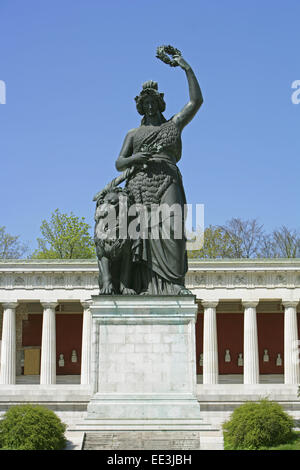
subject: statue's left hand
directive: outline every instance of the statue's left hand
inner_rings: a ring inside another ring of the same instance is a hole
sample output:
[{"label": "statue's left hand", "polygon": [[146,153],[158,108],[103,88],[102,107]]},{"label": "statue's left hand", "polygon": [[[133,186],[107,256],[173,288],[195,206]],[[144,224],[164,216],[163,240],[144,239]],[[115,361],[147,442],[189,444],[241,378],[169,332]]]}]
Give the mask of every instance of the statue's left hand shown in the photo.
[{"label": "statue's left hand", "polygon": [[186,61],[181,55],[174,55],[173,58],[178,64],[182,69],[187,70],[188,70],[189,67],[190,69],[190,66]]}]

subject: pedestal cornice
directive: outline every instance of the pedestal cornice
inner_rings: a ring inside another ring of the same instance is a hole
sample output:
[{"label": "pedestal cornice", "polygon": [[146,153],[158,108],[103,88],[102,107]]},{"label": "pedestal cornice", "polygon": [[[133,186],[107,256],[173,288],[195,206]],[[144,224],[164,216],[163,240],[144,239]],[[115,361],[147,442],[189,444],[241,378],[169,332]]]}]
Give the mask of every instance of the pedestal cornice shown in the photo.
[{"label": "pedestal cornice", "polygon": [[175,321],[184,317],[187,321],[196,320],[198,311],[198,307],[194,296],[92,296],[92,302],[90,310],[94,319],[102,323],[107,321],[126,322],[138,321],[151,323],[157,321],[164,323],[171,320]]}]

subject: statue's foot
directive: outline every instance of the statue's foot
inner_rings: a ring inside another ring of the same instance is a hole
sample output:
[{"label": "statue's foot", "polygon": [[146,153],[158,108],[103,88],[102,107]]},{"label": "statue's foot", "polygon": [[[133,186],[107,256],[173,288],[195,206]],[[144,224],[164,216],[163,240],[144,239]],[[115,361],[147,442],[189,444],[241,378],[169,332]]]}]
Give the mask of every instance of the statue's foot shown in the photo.
[{"label": "statue's foot", "polygon": [[133,289],[128,288],[121,284],[120,289],[121,294],[124,295],[137,295],[136,291]]},{"label": "statue's foot", "polygon": [[150,295],[149,291],[146,290],[146,291],[139,292],[141,293],[138,295],[144,295],[145,296]]}]

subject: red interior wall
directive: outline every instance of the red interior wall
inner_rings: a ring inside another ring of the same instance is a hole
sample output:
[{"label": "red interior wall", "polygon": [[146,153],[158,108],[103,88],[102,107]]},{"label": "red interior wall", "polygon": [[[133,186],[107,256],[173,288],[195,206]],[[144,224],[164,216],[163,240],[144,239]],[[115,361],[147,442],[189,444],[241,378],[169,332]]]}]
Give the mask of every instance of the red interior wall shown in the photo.
[{"label": "red interior wall", "polygon": [[[259,366],[260,374],[283,374],[284,372],[283,362],[284,358],[284,313],[258,313],[257,316],[258,340],[259,356]],[[281,353],[282,362],[282,366],[276,366],[277,353]],[[269,362],[264,362],[263,359],[264,349],[268,349]]]},{"label": "red interior wall", "polygon": [[[219,372],[221,374],[243,374],[243,368],[237,365],[238,354],[243,351],[243,314],[229,314],[217,313],[217,332],[218,350]],[[204,314],[199,312],[197,319],[196,328],[196,350],[197,374],[203,374],[203,367],[200,367],[199,362],[200,353],[203,352],[203,326]],[[230,350],[231,360],[230,364],[225,362],[225,352],[226,348]]]},{"label": "red interior wall", "polygon": [[[82,332],[82,322],[83,318],[82,314],[62,314],[60,313],[56,315],[56,341],[57,375],[79,375],[81,366],[81,354]],[[42,328],[43,314],[33,314],[28,316],[28,320],[23,320],[22,337],[22,347],[41,346]],[[64,367],[58,367],[59,354],[64,354],[65,363]],[[75,349],[77,353],[77,363],[72,363],[71,358],[72,350]]]},{"label": "red interior wall", "polygon": [[[79,375],[81,366],[81,354],[82,332],[82,322],[83,318],[82,314],[60,314],[56,316],[56,341],[57,363],[57,375],[73,375],[71,374]],[[59,354],[64,354],[64,359],[65,363],[64,367],[58,367]],[[72,363],[71,358],[72,350],[75,349],[77,353],[77,363]]]},{"label": "red interior wall", "polygon": [[[238,365],[238,359],[239,353],[243,353],[243,322],[244,318],[242,313],[236,313],[232,314],[228,313],[217,313],[217,330],[218,350],[219,374],[243,374],[243,367]],[[231,362],[225,362],[225,352],[228,348],[230,352]]]},{"label": "red interior wall", "polygon": [[22,346],[24,347],[37,346],[41,347],[42,327],[42,322],[43,314],[28,314],[28,320],[23,320],[22,327]]},{"label": "red interior wall", "polygon": [[200,367],[199,362],[200,355],[203,351],[203,317],[204,317],[203,313],[199,313],[197,317],[196,328],[195,327],[196,333],[196,356],[197,374],[203,375],[203,367]]}]

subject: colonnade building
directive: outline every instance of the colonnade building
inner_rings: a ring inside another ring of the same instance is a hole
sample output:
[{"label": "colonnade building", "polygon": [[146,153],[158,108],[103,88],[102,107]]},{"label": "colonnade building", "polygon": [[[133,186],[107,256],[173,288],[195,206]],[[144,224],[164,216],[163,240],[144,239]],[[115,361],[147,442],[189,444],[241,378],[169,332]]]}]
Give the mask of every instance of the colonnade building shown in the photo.
[{"label": "colonnade building", "polygon": [[[235,406],[248,399],[256,399],[267,396],[283,404],[296,418],[300,418],[300,400],[297,395],[300,378],[299,358],[300,298],[300,259],[257,259],[253,260],[190,260],[185,284],[195,296],[198,307],[197,321],[195,326],[197,375],[197,397],[207,421],[218,423],[225,419]],[[5,411],[11,404],[26,402],[41,403],[52,408],[68,422],[74,422],[83,415],[92,393],[91,384],[91,354],[92,322],[89,308],[91,295],[98,295],[98,266],[95,260],[5,260],[0,262],[0,413]]]}]

